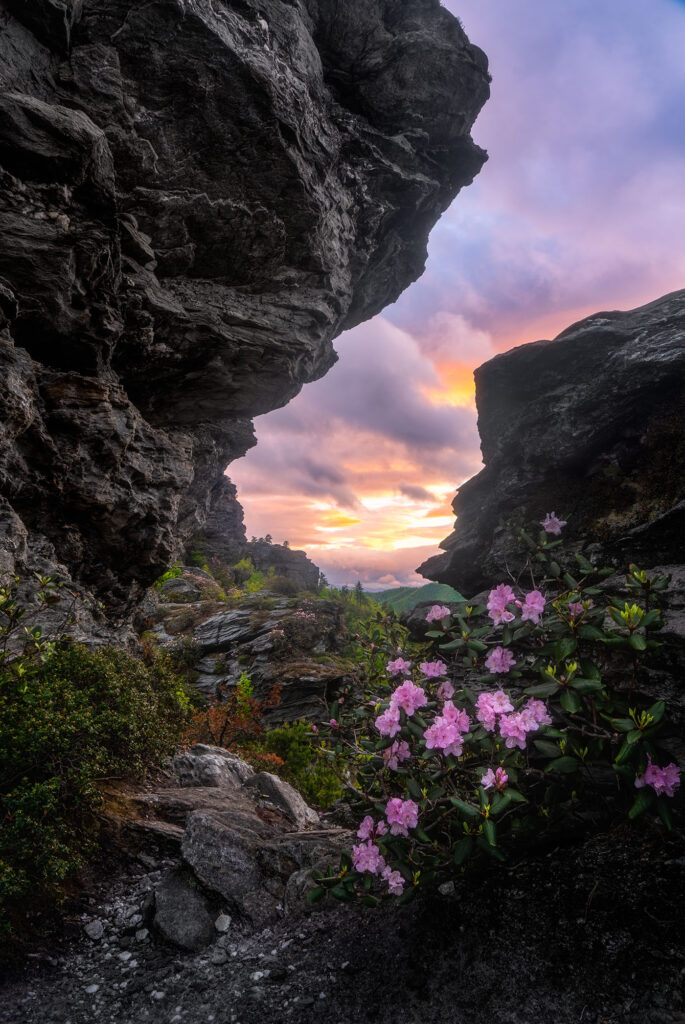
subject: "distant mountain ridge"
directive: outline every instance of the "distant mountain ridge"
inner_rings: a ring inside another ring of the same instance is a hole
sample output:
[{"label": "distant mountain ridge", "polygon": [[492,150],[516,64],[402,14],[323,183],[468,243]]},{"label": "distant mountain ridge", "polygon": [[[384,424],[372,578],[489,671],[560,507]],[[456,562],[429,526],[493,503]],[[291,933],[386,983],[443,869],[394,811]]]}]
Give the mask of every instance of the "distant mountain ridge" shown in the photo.
[{"label": "distant mountain ridge", "polygon": [[404,586],[374,593],[370,595],[378,602],[389,606],[399,613],[410,610],[420,603],[430,601],[437,602],[451,602],[465,600],[460,593],[448,585],[437,583],[431,583],[418,587]]}]

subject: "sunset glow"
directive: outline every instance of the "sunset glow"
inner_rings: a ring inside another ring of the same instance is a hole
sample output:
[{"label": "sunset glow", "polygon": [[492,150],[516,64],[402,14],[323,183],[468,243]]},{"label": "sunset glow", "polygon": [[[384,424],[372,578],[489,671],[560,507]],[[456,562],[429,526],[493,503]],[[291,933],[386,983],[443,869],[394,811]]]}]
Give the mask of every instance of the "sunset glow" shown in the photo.
[{"label": "sunset glow", "polygon": [[491,157],[472,186],[463,191],[432,232],[426,274],[381,315],[338,338],[339,362],[324,379],[308,386],[288,407],[256,420],[258,447],[229,468],[244,506],[249,535],[270,535],[305,549],[334,582],[380,587],[423,582],[413,571],[453,528],[451,502],[456,488],[481,468],[472,370],[501,351],[556,334],[584,316],[606,309],[633,308],[681,286],[685,277],[683,182],[685,178],[685,137],[681,127],[685,101],[685,6],[672,0],[570,0],[563,4],[529,0],[524,14],[509,0],[449,0],[445,5],[460,17],[471,39],[488,53],[493,78],[492,95],[472,132]]}]

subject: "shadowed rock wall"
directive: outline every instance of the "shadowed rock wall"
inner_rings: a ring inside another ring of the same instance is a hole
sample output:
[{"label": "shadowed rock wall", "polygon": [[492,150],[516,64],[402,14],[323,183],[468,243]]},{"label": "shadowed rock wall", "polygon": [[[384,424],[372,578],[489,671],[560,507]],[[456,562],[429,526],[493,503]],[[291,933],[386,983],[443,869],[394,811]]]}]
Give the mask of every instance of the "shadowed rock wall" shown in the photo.
[{"label": "shadowed rock wall", "polygon": [[2,566],[24,572],[28,566],[64,564],[73,577],[121,606],[137,596],[204,524],[222,471],[254,443],[251,417],[283,405],[335,362],[332,338],[392,302],[423,270],[428,232],[462,186],[470,183],[486,158],[468,134],[488,92],[487,60],[437,0],[130,0],[5,0],[0,5],[0,493]]},{"label": "shadowed rock wall", "polygon": [[621,563],[632,559],[647,567],[685,563],[685,291],[677,291],[629,312],[602,312],[573,325],[552,340],[521,346],[484,364],[475,372],[479,430],[485,468],[460,488],[452,506],[458,517],[454,532],[442,543],[446,553],[431,558],[417,570],[427,577],[471,593],[489,585],[512,557],[507,534],[497,528],[501,522],[519,516],[538,521],[553,510],[569,523],[563,534],[571,541],[584,537],[602,544],[605,554]]}]

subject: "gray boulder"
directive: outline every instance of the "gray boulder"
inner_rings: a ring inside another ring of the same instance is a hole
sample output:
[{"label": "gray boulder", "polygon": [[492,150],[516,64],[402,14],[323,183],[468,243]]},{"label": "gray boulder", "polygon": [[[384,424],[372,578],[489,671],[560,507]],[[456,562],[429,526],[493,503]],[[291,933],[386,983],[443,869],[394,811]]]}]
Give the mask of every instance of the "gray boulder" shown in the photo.
[{"label": "gray boulder", "polygon": [[289,819],[299,829],[314,825],[318,825],[319,819],[317,812],[307,805],[300,793],[285,781],[270,773],[264,772],[259,772],[247,780],[245,788],[259,798],[283,811]]},{"label": "gray boulder", "polygon": [[206,900],[200,891],[196,881],[191,877],[180,871],[175,871],[165,876],[155,891],[155,900],[154,927],[166,940],[188,951],[196,951],[210,944],[215,938],[214,918],[211,914]]},{"label": "gray boulder", "polygon": [[237,756],[222,748],[197,744],[188,750],[175,756],[172,763],[174,773],[178,778],[181,786],[198,787],[229,787],[238,789],[255,774],[251,766]]}]

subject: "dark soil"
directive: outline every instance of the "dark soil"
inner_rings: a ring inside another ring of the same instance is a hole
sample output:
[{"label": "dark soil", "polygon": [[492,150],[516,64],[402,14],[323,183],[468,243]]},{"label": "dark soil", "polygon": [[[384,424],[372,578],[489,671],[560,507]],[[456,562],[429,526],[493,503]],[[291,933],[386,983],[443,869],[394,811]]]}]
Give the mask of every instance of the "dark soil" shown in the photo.
[{"label": "dark soil", "polygon": [[[72,909],[69,924],[6,968],[6,979],[0,985],[0,1020],[5,1024],[84,1024],[93,1020],[124,1024],[270,1024],[317,1021],[323,1024],[610,1024],[685,1024],[685,924],[683,892],[685,849],[682,835],[645,826],[640,833],[616,832],[573,848],[555,850],[512,871],[483,868],[453,894],[421,899],[407,906],[368,910],[338,906],[283,921],[261,932],[250,934],[237,922],[211,947],[199,954],[182,954],[154,936],[135,938],[136,917],[159,873],[133,860],[84,905]],[[93,917],[105,922],[105,934],[99,942],[87,938],[81,929]]]}]

